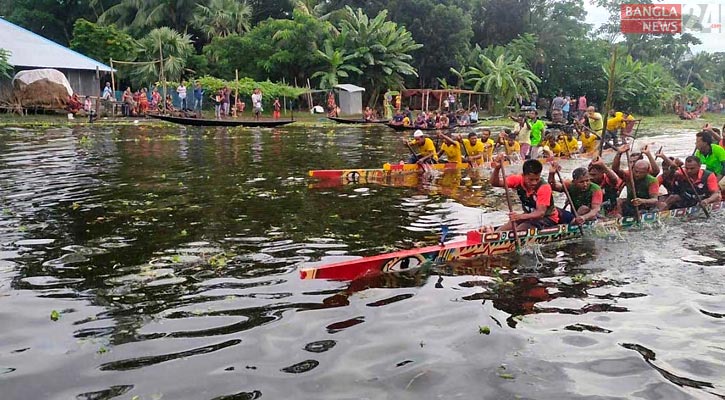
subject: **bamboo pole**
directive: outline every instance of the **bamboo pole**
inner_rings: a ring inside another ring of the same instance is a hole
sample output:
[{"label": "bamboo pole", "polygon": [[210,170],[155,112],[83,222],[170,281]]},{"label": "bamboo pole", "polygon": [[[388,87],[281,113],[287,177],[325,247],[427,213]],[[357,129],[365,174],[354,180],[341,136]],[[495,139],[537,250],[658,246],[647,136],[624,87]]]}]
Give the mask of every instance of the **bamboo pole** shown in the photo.
[{"label": "bamboo pole", "polygon": [[160,64],[160,73],[159,71],[161,82],[162,80],[163,88],[163,95],[162,97],[163,111],[165,115],[167,112],[166,102],[167,92],[167,87],[165,78],[164,73],[163,54],[162,49],[162,44],[160,40],[159,42]]},{"label": "bamboo pole", "polygon": [[114,73],[113,60],[111,57],[110,61],[111,73],[111,80],[113,93],[114,99],[115,97],[115,82]]},{"label": "bamboo pole", "polygon": [[613,44],[612,54],[610,62],[608,84],[607,97],[605,102],[605,106],[603,120],[603,128],[601,134],[600,144],[599,149],[599,156],[601,157],[606,136],[607,128],[607,123],[609,112],[613,105],[613,95],[614,85],[615,81],[616,65],[618,50],[616,44]]},{"label": "bamboo pole", "polygon": [[235,69],[235,105],[233,108],[233,117],[237,118],[237,106],[236,106],[239,102],[239,97],[238,99],[239,93],[239,86],[238,69]]}]

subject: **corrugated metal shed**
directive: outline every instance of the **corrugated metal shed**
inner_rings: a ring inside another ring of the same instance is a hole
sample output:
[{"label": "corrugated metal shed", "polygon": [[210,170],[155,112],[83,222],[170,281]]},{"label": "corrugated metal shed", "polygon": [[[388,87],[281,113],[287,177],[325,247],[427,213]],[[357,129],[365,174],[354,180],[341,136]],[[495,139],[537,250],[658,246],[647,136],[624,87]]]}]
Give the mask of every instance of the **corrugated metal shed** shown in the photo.
[{"label": "corrugated metal shed", "polygon": [[37,68],[54,68],[96,71],[96,67],[101,72],[111,72],[110,67],[34,33],[0,18],[0,47],[11,52],[9,63],[14,66],[24,68],[30,67]]}]

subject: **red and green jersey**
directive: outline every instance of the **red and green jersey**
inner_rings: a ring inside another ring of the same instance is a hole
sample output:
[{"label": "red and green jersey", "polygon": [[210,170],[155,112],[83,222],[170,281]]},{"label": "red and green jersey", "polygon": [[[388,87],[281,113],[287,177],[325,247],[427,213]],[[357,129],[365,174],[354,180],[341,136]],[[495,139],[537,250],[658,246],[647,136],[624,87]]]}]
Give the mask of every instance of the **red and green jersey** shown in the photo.
[{"label": "red and green jersey", "polygon": [[[644,178],[634,181],[635,190],[636,196],[628,190],[627,198],[631,200],[635,197],[642,199],[650,199],[657,198],[659,194],[659,189],[660,185],[658,179],[653,176],[648,174]],[[624,171],[625,182],[629,182],[630,171]]]},{"label": "red and green jersey", "polygon": [[532,191],[528,191],[524,186],[524,181],[522,175],[513,175],[506,178],[506,183],[509,188],[515,189],[520,199],[524,213],[531,213],[535,211],[538,205],[542,205],[547,207],[544,216],[548,218],[555,223],[559,222],[558,210],[557,210],[553,200],[553,195],[551,186],[542,179],[535,187]]},{"label": "red and green jersey", "polygon": [[587,188],[583,190],[574,185],[569,180],[565,184],[569,192],[574,210],[578,210],[581,206],[585,206],[592,208],[596,205],[602,206],[604,194],[600,186],[592,182]]}]

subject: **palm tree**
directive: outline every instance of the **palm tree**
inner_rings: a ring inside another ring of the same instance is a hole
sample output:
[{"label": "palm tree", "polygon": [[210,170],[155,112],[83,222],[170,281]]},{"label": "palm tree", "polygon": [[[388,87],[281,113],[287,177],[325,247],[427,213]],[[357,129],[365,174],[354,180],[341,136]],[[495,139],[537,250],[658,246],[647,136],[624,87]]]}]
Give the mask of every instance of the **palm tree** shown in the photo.
[{"label": "palm tree", "polygon": [[250,23],[252,15],[252,8],[246,1],[228,0],[210,0],[208,5],[198,4],[192,21],[192,24],[206,35],[208,39],[217,36],[224,37],[234,33],[241,34],[250,30]]},{"label": "palm tree", "polygon": [[12,78],[13,66],[9,62],[10,55],[10,51],[0,48],[0,78]]},{"label": "palm tree", "polygon": [[98,20],[99,24],[115,24],[120,27],[129,29],[133,33],[138,34],[159,26],[168,26],[180,32],[186,32],[195,11],[195,5],[199,2],[194,0],[121,0],[120,2],[110,7],[102,13]]},{"label": "palm tree", "polygon": [[161,27],[153,30],[146,36],[139,40],[139,51],[137,61],[147,61],[148,64],[141,65],[135,69],[132,73],[140,82],[154,82],[158,80],[160,75],[159,62],[160,50],[163,55],[164,76],[167,81],[176,81],[180,80],[188,59],[193,54],[194,50],[190,35],[186,34],[181,34],[168,27]]},{"label": "palm tree", "polygon": [[370,82],[368,86],[372,88],[370,100],[370,104],[374,105],[381,90],[387,87],[401,87],[403,82],[403,75],[418,76],[415,68],[410,64],[412,57],[409,53],[423,46],[413,40],[411,33],[402,26],[390,21],[386,21],[387,11],[383,10],[371,20],[360,8],[355,11],[346,5],[347,16],[341,22],[341,31],[348,39],[345,47],[352,50],[358,68],[363,71],[363,77]]},{"label": "palm tree", "polygon": [[338,84],[338,77],[343,78],[349,78],[348,72],[353,72],[357,74],[362,74],[361,70],[348,62],[356,56],[353,54],[346,54],[344,49],[338,49],[334,48],[332,43],[328,38],[323,45],[323,51],[319,50],[317,51],[321,58],[324,60],[328,67],[328,71],[319,71],[314,73],[311,78],[315,78],[320,77],[320,87],[323,89],[331,89]]},{"label": "palm tree", "polygon": [[468,78],[468,82],[473,84],[473,91],[479,91],[482,87],[485,92],[495,96],[496,99],[495,104],[498,109],[502,109],[511,104],[516,97],[521,96],[526,97],[530,94],[538,91],[536,84],[542,81],[524,65],[521,56],[517,56],[515,59],[507,58],[502,54],[493,60],[482,54],[479,59],[479,65],[470,67],[466,74]]}]

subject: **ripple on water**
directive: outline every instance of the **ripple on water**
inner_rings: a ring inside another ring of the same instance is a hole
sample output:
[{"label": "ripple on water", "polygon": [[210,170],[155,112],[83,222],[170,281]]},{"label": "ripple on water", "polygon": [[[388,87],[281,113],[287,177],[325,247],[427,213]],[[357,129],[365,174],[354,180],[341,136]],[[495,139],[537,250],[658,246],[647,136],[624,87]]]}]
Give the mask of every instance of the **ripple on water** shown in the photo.
[{"label": "ripple on water", "polygon": [[36,246],[50,244],[56,241],[54,240],[56,239],[25,239],[23,240],[19,240],[14,243],[17,246]]},{"label": "ripple on water", "polygon": [[46,261],[41,265],[48,267],[53,267],[58,269],[71,268],[75,268],[74,265],[77,264],[88,262],[89,258],[82,254],[76,253],[70,253],[62,256],[58,258]]}]

